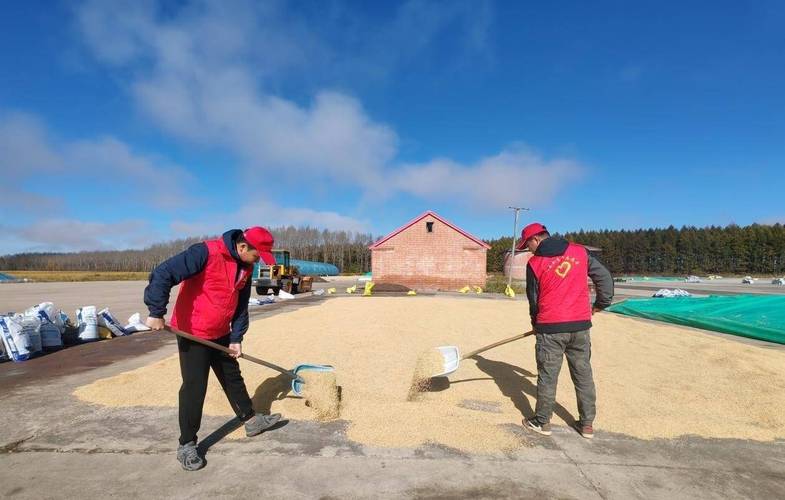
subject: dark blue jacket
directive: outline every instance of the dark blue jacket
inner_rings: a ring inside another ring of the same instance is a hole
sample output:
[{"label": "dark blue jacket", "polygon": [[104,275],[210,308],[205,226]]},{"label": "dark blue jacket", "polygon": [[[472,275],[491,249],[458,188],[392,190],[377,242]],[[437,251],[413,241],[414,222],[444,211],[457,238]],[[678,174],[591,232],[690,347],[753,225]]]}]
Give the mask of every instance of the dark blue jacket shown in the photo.
[{"label": "dark blue jacket", "polygon": [[[207,246],[202,242],[193,245],[184,251],[168,259],[155,268],[149,276],[149,283],[144,292],[144,301],[148,308],[150,317],[163,318],[167,312],[167,307],[171,289],[183,281],[203,271],[206,265],[208,254]],[[240,291],[237,306],[231,322],[230,343],[240,343],[249,326],[248,304],[251,293],[251,279],[249,279],[245,287]],[[226,231],[223,235],[224,244],[238,263],[238,276],[242,267],[249,266],[240,260],[236,247],[236,240],[243,232],[238,229]]]}]

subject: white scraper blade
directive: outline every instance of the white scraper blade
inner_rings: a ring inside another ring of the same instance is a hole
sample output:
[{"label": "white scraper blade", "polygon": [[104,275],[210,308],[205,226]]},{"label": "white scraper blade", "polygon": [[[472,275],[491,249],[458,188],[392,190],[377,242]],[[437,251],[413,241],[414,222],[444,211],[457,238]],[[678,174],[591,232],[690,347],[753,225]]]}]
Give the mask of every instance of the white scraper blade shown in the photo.
[{"label": "white scraper blade", "polygon": [[431,376],[434,377],[445,376],[457,370],[460,362],[460,353],[457,346],[441,346],[437,348],[443,356],[443,371]]}]

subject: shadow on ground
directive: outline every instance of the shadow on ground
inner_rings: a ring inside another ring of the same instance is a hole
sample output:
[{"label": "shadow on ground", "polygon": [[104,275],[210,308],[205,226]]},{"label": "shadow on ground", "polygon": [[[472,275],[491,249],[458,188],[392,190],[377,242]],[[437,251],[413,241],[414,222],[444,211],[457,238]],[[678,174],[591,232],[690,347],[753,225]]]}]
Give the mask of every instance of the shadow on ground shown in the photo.
[{"label": "shadow on ground", "polygon": [[[280,375],[266,379],[259,385],[252,396],[252,401],[254,410],[257,414],[270,415],[273,401],[284,399],[291,392],[290,379],[287,375],[281,374]],[[210,448],[238,429],[243,426],[244,422],[238,418],[234,417],[225,423],[204,439],[199,442],[199,450],[202,455],[206,454]],[[288,424],[289,420],[281,420],[275,425],[263,432],[270,432],[282,428]]]},{"label": "shadow on ground", "polygon": [[[429,384],[425,390],[427,392],[440,392],[449,389],[452,384],[467,383],[479,381],[493,380],[504,396],[509,398],[524,418],[530,418],[534,416],[534,410],[526,397],[524,397],[524,393],[530,396],[536,400],[537,394],[536,382],[533,382],[529,379],[536,379],[536,374],[517,366],[502,362],[491,360],[478,355],[469,358],[476,361],[478,368],[491,378],[481,377],[452,381],[446,377],[435,377],[431,379]],[[570,425],[574,425],[576,420],[572,413],[556,401],[553,412]]]},{"label": "shadow on ground", "polygon": [[288,375],[280,374],[277,376],[265,379],[256,389],[252,397],[253,407],[257,413],[268,414],[271,412],[271,407],[273,402],[282,400],[288,397],[291,391],[291,379]]},{"label": "shadow on ground", "polygon": [[[204,439],[199,441],[198,448],[201,455],[205,456],[211,447],[223,440],[224,438],[244,425],[243,421],[236,417],[231,419],[214,431]],[[290,422],[287,420],[281,420],[270,428],[264,431],[263,434],[279,429],[287,425]]]},{"label": "shadow on ground", "polygon": [[[492,378],[504,396],[508,397],[525,418],[530,418],[534,416],[534,410],[526,397],[524,397],[524,393],[536,399],[537,395],[536,382],[531,382],[532,377],[536,380],[536,374],[517,366],[502,362],[488,359],[478,355],[471,358],[477,362],[477,367]],[[553,412],[570,425],[574,424],[576,420],[572,413],[556,401]]]}]

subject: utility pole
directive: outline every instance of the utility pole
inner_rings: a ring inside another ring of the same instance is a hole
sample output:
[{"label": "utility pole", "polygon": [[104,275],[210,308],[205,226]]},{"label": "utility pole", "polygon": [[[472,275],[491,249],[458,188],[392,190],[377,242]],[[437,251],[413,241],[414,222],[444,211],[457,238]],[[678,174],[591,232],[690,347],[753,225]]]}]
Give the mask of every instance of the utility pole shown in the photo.
[{"label": "utility pole", "polygon": [[511,287],[512,275],[516,246],[517,230],[517,224],[520,210],[529,211],[529,208],[508,206],[508,208],[514,211],[514,224],[513,239],[510,259],[509,261],[508,288]]}]

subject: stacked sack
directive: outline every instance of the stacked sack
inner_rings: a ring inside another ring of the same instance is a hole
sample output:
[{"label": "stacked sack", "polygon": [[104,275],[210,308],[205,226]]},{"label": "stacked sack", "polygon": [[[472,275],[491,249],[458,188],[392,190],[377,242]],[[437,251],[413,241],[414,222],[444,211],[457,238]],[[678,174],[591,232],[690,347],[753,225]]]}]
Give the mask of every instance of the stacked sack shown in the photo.
[{"label": "stacked sack", "polygon": [[11,314],[4,316],[0,316],[0,336],[2,340],[7,358],[17,362],[24,361],[31,358],[42,351],[40,332],[40,322],[37,318],[29,317],[18,314]]},{"label": "stacked sack", "polygon": [[17,362],[27,360],[41,353],[56,351],[70,345],[92,342],[113,337],[124,336],[137,332],[151,330],[141,320],[140,314],[136,313],[129,318],[127,325],[123,326],[108,308],[98,311],[95,306],[84,306],[76,309],[75,326],[63,311],[56,308],[52,302],[44,302],[28,309],[22,314],[9,313],[0,316],[0,362],[10,360]]},{"label": "stacked sack", "polygon": [[40,323],[39,329],[43,351],[55,351],[63,348],[63,335],[65,332],[65,326],[68,320],[64,313],[60,310],[55,309],[53,302],[45,302],[32,307],[25,311],[24,316],[30,318],[37,318]]},{"label": "stacked sack", "polygon": [[76,310],[76,325],[78,333],[78,341],[82,343],[87,342],[91,342],[100,340],[98,324],[98,318],[95,306],[84,306]]},{"label": "stacked sack", "polygon": [[63,337],[69,324],[68,316],[49,302],[44,302],[28,309],[22,314],[16,314],[10,313],[0,317],[0,361],[8,359],[15,361],[23,361],[29,359],[42,352],[51,352],[64,348]]},{"label": "stacked sack", "polygon": [[98,313],[98,320],[99,326],[107,330],[115,337],[128,335],[129,333],[112,314],[108,308],[105,308]]},{"label": "stacked sack", "polygon": [[134,332],[129,332],[114,316],[108,308],[102,310],[97,312],[95,306],[84,306],[76,310],[77,325],[79,342],[91,342],[99,340],[128,335]]}]

